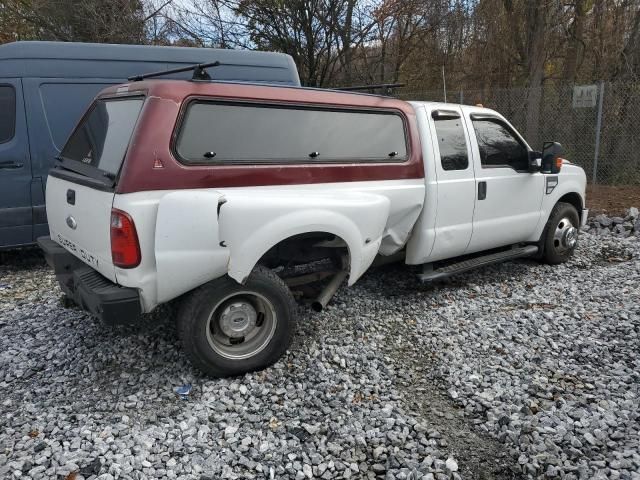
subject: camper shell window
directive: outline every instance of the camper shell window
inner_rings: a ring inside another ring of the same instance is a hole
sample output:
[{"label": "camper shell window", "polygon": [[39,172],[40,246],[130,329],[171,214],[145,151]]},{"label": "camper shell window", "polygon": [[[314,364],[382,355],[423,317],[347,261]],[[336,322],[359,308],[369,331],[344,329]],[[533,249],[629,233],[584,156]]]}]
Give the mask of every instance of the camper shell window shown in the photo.
[{"label": "camper shell window", "polygon": [[96,100],[67,142],[60,156],[64,167],[85,175],[91,169],[106,177],[115,179],[120,169],[140,112],[144,101],[143,97],[108,98]]},{"label": "camper shell window", "polygon": [[408,158],[407,139],[403,117],[398,112],[378,110],[357,110],[319,107],[195,101],[189,104],[179,128],[174,150],[181,162],[188,164],[340,163],[368,162],[405,162]]}]

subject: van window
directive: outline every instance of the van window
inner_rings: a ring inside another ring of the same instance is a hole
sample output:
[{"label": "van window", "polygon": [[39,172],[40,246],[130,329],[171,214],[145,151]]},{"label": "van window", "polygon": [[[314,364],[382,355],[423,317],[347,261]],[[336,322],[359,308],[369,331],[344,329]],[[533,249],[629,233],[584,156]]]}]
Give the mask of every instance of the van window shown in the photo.
[{"label": "van window", "polygon": [[189,106],[178,137],[176,151],[183,162],[196,164],[211,163],[300,163],[404,161],[407,157],[407,151],[403,119],[398,114],[383,112],[366,112],[302,107],[258,106],[238,104],[195,102]]},{"label": "van window", "polygon": [[472,121],[475,130],[479,148],[482,168],[510,167],[516,170],[528,170],[528,150],[515,135],[511,132],[509,128],[499,120],[485,119]]},{"label": "van window", "polygon": [[4,112],[0,116],[0,143],[4,143],[9,141],[14,137],[16,120],[16,97],[14,88],[10,85],[0,85],[0,112]]},{"label": "van window", "polygon": [[438,138],[438,144],[440,153],[441,163],[443,170],[463,170],[467,169],[469,164],[467,146],[466,140],[461,118],[454,118],[450,119],[435,119],[436,134]]},{"label": "van window", "polygon": [[97,100],[69,139],[61,154],[62,159],[75,161],[90,165],[115,176],[118,172],[122,163],[143,102],[143,98],[137,98]]},{"label": "van window", "polygon": [[55,148],[60,152],[76,124],[98,93],[110,84],[104,83],[43,83],[40,87],[40,94],[47,124]]}]

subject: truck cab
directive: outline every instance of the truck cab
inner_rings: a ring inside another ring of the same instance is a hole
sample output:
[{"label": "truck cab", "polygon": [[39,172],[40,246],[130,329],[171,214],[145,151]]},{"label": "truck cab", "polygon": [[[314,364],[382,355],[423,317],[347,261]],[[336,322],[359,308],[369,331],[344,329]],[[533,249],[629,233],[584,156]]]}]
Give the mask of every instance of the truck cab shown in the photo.
[{"label": "truck cab", "polygon": [[48,178],[46,201],[52,236],[38,239],[68,299],[108,323],[130,323],[164,303],[178,304],[177,324],[184,348],[195,366],[214,376],[236,375],[272,364],[286,351],[295,330],[298,308],[292,291],[304,284],[325,281],[313,305],[323,308],[344,279],[352,286],[379,258],[395,258],[422,267],[421,280],[432,281],[490,263],[528,256],[554,264],[567,261],[575,250],[580,220],[585,218],[584,197],[586,178],[582,169],[561,158],[559,144],[547,144],[541,152],[533,151],[503,116],[489,109],[446,104],[411,102],[376,96],[323,90],[220,82],[144,79],[106,89],[98,96],[68,140]]},{"label": "truck cab", "polygon": [[552,210],[559,201],[575,207],[582,223],[586,222],[585,197],[586,178],[583,169],[565,160],[556,173],[531,166],[536,154],[513,126],[501,114],[487,108],[430,102],[411,102],[416,112],[422,143],[425,172],[425,204],[431,207],[424,208],[408,243],[406,261],[410,264],[426,264],[516,244],[533,244],[540,239]]}]

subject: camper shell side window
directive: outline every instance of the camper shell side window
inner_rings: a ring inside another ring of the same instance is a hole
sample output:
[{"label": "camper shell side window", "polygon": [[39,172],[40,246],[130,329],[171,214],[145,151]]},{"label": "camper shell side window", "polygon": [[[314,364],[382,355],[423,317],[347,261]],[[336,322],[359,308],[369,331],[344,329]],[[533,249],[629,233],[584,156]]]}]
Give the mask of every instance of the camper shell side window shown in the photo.
[{"label": "camper shell side window", "polygon": [[288,164],[405,162],[409,159],[405,122],[401,113],[389,110],[367,110],[343,108],[328,106],[312,106],[195,100],[188,104],[178,128],[173,152],[181,163],[189,165],[260,164]]}]

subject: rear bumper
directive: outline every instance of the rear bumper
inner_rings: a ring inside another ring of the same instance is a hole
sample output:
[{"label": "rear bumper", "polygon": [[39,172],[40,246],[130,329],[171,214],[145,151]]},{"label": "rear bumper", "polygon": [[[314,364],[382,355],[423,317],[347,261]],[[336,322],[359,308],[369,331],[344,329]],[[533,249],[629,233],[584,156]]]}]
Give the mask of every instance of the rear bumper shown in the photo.
[{"label": "rear bumper", "polygon": [[141,302],[138,290],[131,288],[122,287],[112,282],[85,264],[48,237],[41,237],[36,241],[44,253],[48,264],[53,268],[61,288],[65,294],[84,310],[108,324],[131,324],[137,321],[141,313]]}]

